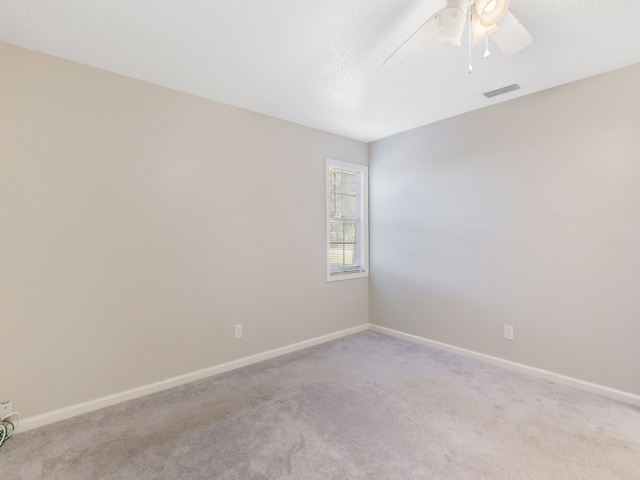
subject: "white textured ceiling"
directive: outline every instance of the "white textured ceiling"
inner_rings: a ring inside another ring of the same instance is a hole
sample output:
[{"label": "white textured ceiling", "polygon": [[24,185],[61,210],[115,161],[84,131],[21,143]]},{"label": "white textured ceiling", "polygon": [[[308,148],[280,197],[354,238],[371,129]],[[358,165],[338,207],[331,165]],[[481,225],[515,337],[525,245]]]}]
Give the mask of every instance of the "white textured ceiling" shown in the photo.
[{"label": "white textured ceiling", "polygon": [[[425,124],[640,61],[640,0],[511,0],[510,9],[534,36],[534,43],[513,57],[503,57],[495,47],[489,60],[482,59],[483,45],[475,45],[472,51],[474,73],[467,74],[467,47],[453,47],[433,41],[399,66],[381,66],[385,58],[434,12],[444,6],[444,0],[41,0],[0,0],[0,41],[13,44],[276,117],[364,141],[370,141]],[[481,93],[514,83],[521,84],[521,90],[488,100]]]}]

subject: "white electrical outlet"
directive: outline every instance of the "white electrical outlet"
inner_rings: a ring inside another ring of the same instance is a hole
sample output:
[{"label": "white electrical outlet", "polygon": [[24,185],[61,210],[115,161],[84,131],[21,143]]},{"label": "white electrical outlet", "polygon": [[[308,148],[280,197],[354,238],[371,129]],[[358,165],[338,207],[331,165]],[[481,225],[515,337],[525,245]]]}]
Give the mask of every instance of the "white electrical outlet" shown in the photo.
[{"label": "white electrical outlet", "polygon": [[236,326],[235,324],[235,339],[238,339],[242,337],[242,326],[241,324],[237,324]]},{"label": "white electrical outlet", "polygon": [[510,325],[506,325],[505,323],[504,328],[504,337],[505,339],[513,341],[514,337],[514,327]]},{"label": "white electrical outlet", "polygon": [[8,401],[0,403],[0,418],[4,418],[4,417],[13,413],[13,405],[11,401]]}]

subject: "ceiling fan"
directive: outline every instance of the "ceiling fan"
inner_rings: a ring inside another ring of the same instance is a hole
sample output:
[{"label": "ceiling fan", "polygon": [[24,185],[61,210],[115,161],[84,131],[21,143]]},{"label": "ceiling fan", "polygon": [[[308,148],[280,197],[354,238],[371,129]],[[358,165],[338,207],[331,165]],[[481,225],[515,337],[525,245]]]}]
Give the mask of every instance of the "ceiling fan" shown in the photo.
[{"label": "ceiling fan", "polygon": [[[484,56],[488,57],[490,53],[488,42],[489,36],[505,56],[510,56],[520,51],[532,42],[532,36],[514,15],[508,10],[509,0],[447,0],[446,6],[436,12],[427,20],[392,53],[382,64],[392,63],[398,64],[403,62],[416,48],[427,41],[435,30],[439,30],[437,41],[456,46],[461,46],[464,27],[469,23],[469,48],[471,48],[471,42],[475,43],[484,39],[486,43]],[[469,73],[473,70],[469,64]]]}]

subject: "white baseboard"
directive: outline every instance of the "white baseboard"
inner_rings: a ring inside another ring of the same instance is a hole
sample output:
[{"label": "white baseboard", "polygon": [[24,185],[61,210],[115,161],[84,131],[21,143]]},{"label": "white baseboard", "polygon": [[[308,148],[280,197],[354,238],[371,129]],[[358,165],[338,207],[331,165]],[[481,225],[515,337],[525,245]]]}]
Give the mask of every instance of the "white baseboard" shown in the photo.
[{"label": "white baseboard", "polygon": [[370,323],[369,328],[373,331],[445,351],[499,366],[510,370],[529,375],[599,395],[608,398],[631,404],[640,407],[640,396],[627,392],[592,383],[571,377],[492,356],[421,337]]},{"label": "white baseboard", "polygon": [[167,389],[263,361],[307,348],[339,338],[367,330],[370,325],[364,324],[359,326],[343,330],[260,353],[171,378],[89,401],[26,418],[22,420],[16,434],[76,416]]},{"label": "white baseboard", "polygon": [[123,402],[246,366],[307,348],[339,338],[364,331],[369,329],[373,331],[475,359],[506,368],[513,371],[530,375],[640,407],[640,396],[533,367],[443,343],[373,324],[365,324],[271,350],[210,367],[89,401],[23,419],[16,434]]}]

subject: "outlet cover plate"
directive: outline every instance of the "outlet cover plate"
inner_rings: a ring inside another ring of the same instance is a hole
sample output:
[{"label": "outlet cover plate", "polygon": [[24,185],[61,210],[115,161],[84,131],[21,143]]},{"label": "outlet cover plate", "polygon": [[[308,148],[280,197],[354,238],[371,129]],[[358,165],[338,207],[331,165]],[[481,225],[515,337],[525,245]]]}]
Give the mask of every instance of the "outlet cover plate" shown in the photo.
[{"label": "outlet cover plate", "polygon": [[4,402],[0,403],[0,418],[4,418],[4,417],[13,413],[13,405],[11,401],[6,401],[8,402]]},{"label": "outlet cover plate", "polygon": [[514,330],[513,326],[504,324],[504,337],[505,339],[513,341],[514,337]]}]

